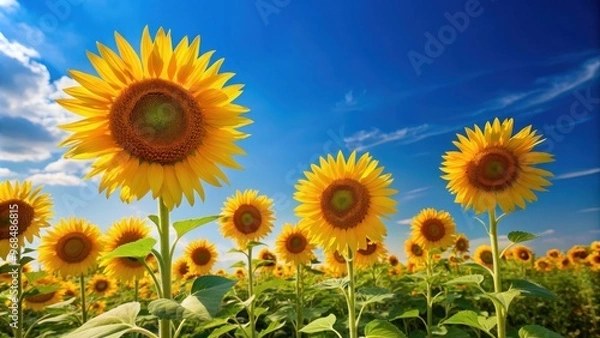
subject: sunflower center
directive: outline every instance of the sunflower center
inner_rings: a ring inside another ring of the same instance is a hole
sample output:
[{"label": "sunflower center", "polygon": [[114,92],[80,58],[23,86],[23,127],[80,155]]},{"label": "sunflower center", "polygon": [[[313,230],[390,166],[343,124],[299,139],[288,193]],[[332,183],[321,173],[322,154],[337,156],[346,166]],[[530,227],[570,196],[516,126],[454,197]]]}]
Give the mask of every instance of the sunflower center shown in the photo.
[{"label": "sunflower center", "polygon": [[27,302],[34,303],[44,303],[51,300],[54,297],[55,293],[55,292],[56,291],[48,293],[35,295],[33,296],[26,297]]},{"label": "sunflower center", "polygon": [[540,268],[544,269],[548,267],[548,264],[546,262],[542,261],[541,261],[538,263]]},{"label": "sunflower center", "polygon": [[344,257],[336,251],[334,254],[334,258],[338,263],[342,264],[346,264],[346,261]]},{"label": "sunflower center", "polygon": [[411,252],[416,256],[421,256],[423,254],[423,250],[422,249],[419,245],[415,244],[414,243],[411,247]]},{"label": "sunflower center", "polygon": [[573,255],[575,258],[582,259],[586,259],[588,255],[588,253],[584,250],[576,250]]},{"label": "sunflower center", "polygon": [[514,154],[504,147],[490,147],[476,155],[474,159],[467,165],[467,176],[470,184],[479,189],[487,191],[502,191],[509,187],[516,181],[519,170],[518,161]]},{"label": "sunflower center", "polygon": [[187,264],[182,264],[180,265],[178,270],[181,275],[186,275],[189,271],[189,266],[188,268]]},{"label": "sunflower center", "polygon": [[[22,235],[31,224],[34,219],[34,211],[33,207],[21,200],[12,199],[1,203],[0,204],[0,240],[6,240],[14,236],[11,234],[15,229],[18,236]],[[14,228],[11,231],[11,226]]]},{"label": "sunflower center", "polygon": [[109,116],[111,134],[115,142],[127,152],[141,160],[164,165],[176,163],[184,159],[189,155],[201,144],[205,131],[205,122],[202,110],[193,96],[183,88],[171,82],[160,79],[148,79],[129,85],[116,99],[111,108]]},{"label": "sunflower center", "polygon": [[467,242],[465,239],[461,238],[457,240],[455,245],[456,249],[456,250],[461,252],[466,251],[467,247],[468,247]]},{"label": "sunflower center", "polygon": [[557,258],[558,256],[558,252],[552,252],[548,255],[553,258]]},{"label": "sunflower center", "polygon": [[528,252],[526,251],[522,251],[519,253],[519,257],[523,260],[529,260],[530,256]]},{"label": "sunflower center", "polygon": [[371,242],[367,244],[367,248],[365,249],[359,249],[358,252],[363,255],[366,256],[368,256],[374,253],[377,249],[377,244],[372,242]]},{"label": "sunflower center", "polygon": [[422,223],[421,230],[422,235],[430,242],[434,242],[438,241],[444,237],[445,233],[445,229],[444,225],[440,220],[436,219],[427,219]]},{"label": "sunflower center", "polygon": [[88,257],[92,250],[92,242],[88,237],[81,233],[69,233],[63,237],[59,240],[56,248],[56,252],[60,259],[68,263],[78,263],[84,261]]},{"label": "sunflower center", "polygon": [[211,261],[211,256],[212,258],[211,252],[206,248],[197,248],[192,252],[191,257],[193,261],[196,265],[203,266],[207,264]]},{"label": "sunflower center", "polygon": [[356,227],[364,220],[368,213],[370,204],[370,196],[366,187],[357,181],[352,179],[341,179],[333,182],[328,186],[322,194],[321,207],[325,220],[334,227],[341,229],[350,229]]},{"label": "sunflower center", "polygon": [[300,253],[304,251],[307,245],[307,241],[305,237],[301,235],[297,234],[290,237],[289,237],[286,243],[287,250],[292,253],[296,254]]},{"label": "sunflower center", "polygon": [[98,292],[103,292],[107,290],[109,285],[107,281],[102,280],[95,282],[95,290]]},{"label": "sunflower center", "polygon": [[235,226],[237,230],[244,234],[250,234],[256,232],[260,228],[262,221],[262,216],[260,212],[256,207],[252,205],[245,204],[238,207],[233,216],[233,221]]},{"label": "sunflower center", "polygon": [[493,255],[491,251],[485,251],[481,253],[480,257],[484,264],[491,265],[493,264]]},{"label": "sunflower center", "polygon": [[390,265],[393,266],[397,266],[399,264],[399,260],[395,257],[391,257],[389,260]]}]

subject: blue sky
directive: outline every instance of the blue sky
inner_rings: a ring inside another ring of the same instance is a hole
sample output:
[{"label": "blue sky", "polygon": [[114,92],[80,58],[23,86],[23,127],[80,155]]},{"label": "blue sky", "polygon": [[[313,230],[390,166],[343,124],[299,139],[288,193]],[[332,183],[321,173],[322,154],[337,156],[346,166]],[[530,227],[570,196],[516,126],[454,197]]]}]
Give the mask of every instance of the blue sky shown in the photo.
[{"label": "blue sky", "polygon": [[[501,221],[502,235],[517,228],[544,235],[530,245],[541,252],[551,247],[567,248],[600,238],[600,118],[600,48],[599,4],[595,1],[562,2],[532,1],[386,1],[375,5],[365,1],[311,1],[285,0],[185,2],[60,0],[47,2],[0,0],[0,175],[2,179],[31,179],[54,196],[56,219],[70,215],[82,216],[105,229],[123,216],[155,214],[155,202],[149,198],[124,206],[115,195],[109,199],[97,194],[95,181],[81,181],[88,163],[61,160],[63,150],[55,146],[64,135],[55,125],[74,119],[52,101],[62,95],[61,88],[74,84],[66,74],[67,68],[93,72],[84,51],[96,51],[96,40],[114,48],[113,32],[117,30],[136,46],[146,24],[154,34],[160,25],[172,31],[175,41],[187,36],[202,35],[201,51],[216,50],[215,58],[226,57],[223,70],[236,72],[233,82],[247,84],[238,102],[252,109],[248,116],[256,122],[245,130],[253,135],[240,143],[248,155],[240,158],[244,171],[227,171],[231,186],[207,189],[207,201],[191,207],[185,203],[173,213],[174,220],[218,213],[225,198],[238,189],[254,188],[275,199],[276,229],[266,241],[271,244],[282,223],[295,221],[294,184],[318,157],[339,150],[369,152],[395,177],[393,185],[398,191],[398,213],[386,222],[389,231],[387,243],[391,251],[403,258],[402,245],[409,230],[408,221],[425,206],[451,211],[459,229],[479,244],[487,241],[484,229],[454,203],[440,176],[441,154],[451,149],[457,132],[497,117],[515,117],[518,128],[531,124],[549,139],[540,149],[554,153],[557,161],[544,167],[556,174],[550,191],[538,194],[539,201]],[[196,238],[207,238],[217,244],[226,265],[238,257],[224,254],[233,244],[221,238],[214,223],[189,234],[179,247]]]}]

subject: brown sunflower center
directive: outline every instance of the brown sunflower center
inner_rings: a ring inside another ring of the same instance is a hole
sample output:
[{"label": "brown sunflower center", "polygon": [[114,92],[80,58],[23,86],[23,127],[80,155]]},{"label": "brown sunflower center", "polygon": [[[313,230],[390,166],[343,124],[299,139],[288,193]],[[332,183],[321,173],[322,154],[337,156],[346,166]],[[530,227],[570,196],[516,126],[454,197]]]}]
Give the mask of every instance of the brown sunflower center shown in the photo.
[{"label": "brown sunflower center", "polygon": [[33,296],[26,297],[27,302],[34,303],[39,303],[39,304],[47,302],[51,300],[54,296],[56,292],[55,291],[47,293],[35,295]]},{"label": "brown sunflower center", "polygon": [[68,263],[78,263],[84,261],[88,257],[92,250],[92,241],[85,234],[76,232],[78,233],[70,233],[60,238],[56,246],[56,253],[60,259]]},{"label": "brown sunflower center", "polygon": [[570,260],[568,258],[564,258],[561,262],[562,267],[563,266],[567,266],[570,265]]},{"label": "brown sunflower center", "polygon": [[396,266],[400,263],[399,262],[398,258],[394,257],[390,257],[389,260],[390,265],[392,266]]},{"label": "brown sunflower center", "polygon": [[359,249],[358,251],[361,255],[368,256],[374,253],[377,249],[377,243],[371,242],[370,241],[367,245],[366,249]]},{"label": "brown sunflower center", "polygon": [[530,256],[530,253],[526,250],[521,250],[518,255],[520,259],[525,261],[529,260]]},{"label": "brown sunflower center", "polygon": [[233,223],[237,230],[244,234],[250,234],[256,232],[260,228],[262,221],[262,216],[260,212],[256,207],[252,205],[245,204],[238,207],[233,216]]},{"label": "brown sunflower center", "polygon": [[334,258],[338,263],[342,264],[346,264],[346,261],[344,257],[336,251],[334,254]]},{"label": "brown sunflower center", "polygon": [[575,257],[577,259],[586,259],[588,255],[587,251],[585,250],[576,250],[575,252],[574,250],[573,257]]},{"label": "brown sunflower center", "polygon": [[551,252],[550,251],[549,256],[553,258],[557,258],[559,256],[558,252],[553,252],[555,251]]},{"label": "brown sunflower center", "polygon": [[303,235],[299,234],[294,234],[288,238],[286,243],[286,247],[288,251],[294,254],[296,254],[300,253],[304,251],[307,245],[307,240]]},{"label": "brown sunflower center", "polygon": [[185,263],[179,264],[178,271],[180,275],[185,275],[189,272],[189,268],[187,264]]},{"label": "brown sunflower center", "polygon": [[350,229],[355,227],[363,221],[369,212],[370,200],[370,195],[366,187],[357,181],[352,179],[341,179],[333,182],[328,186],[322,194],[321,205],[321,210],[326,221],[333,226],[340,229]]},{"label": "brown sunflower center", "polygon": [[109,284],[107,281],[103,280],[100,280],[95,283],[94,288],[97,292],[103,292],[107,290],[109,286]]},{"label": "brown sunflower center", "polygon": [[410,249],[411,253],[415,256],[421,256],[423,253],[423,251],[421,247],[417,244],[412,244]]},{"label": "brown sunflower center", "polygon": [[484,251],[480,254],[480,258],[483,263],[487,265],[492,265],[493,263],[493,255],[491,251],[486,251],[488,250]]},{"label": "brown sunflower center", "polygon": [[545,261],[540,261],[539,263],[538,261],[538,266],[542,269],[544,269],[548,267],[549,266],[548,263],[544,262]]},{"label": "brown sunflower center", "polygon": [[34,211],[33,207],[21,200],[12,199],[1,203],[0,204],[0,240],[6,240],[14,236],[12,233],[17,233],[17,236],[22,235],[31,224],[34,219]]},{"label": "brown sunflower center", "polygon": [[475,157],[467,166],[467,176],[470,184],[479,189],[487,191],[501,191],[511,186],[517,178],[519,171],[519,166],[518,161],[514,154],[504,147],[490,147],[479,153]]},{"label": "brown sunflower center", "polygon": [[445,227],[443,223],[438,219],[427,219],[422,223],[421,228],[421,233],[425,238],[427,240],[431,242],[436,242],[443,238],[445,234]]},{"label": "brown sunflower center", "polygon": [[468,247],[468,243],[466,239],[462,238],[458,238],[455,244],[456,251],[462,252],[467,251]]},{"label": "brown sunflower center", "polygon": [[139,159],[164,165],[175,163],[184,159],[193,152],[201,144],[205,131],[205,122],[202,110],[193,96],[183,88],[171,82],[160,79],[148,79],[129,85],[116,99],[111,108],[109,116],[111,134],[115,142],[126,151]]},{"label": "brown sunflower center", "polygon": [[600,264],[600,255],[594,255],[592,259],[595,264]]},{"label": "brown sunflower center", "polygon": [[202,247],[198,248],[196,248],[191,254],[192,261],[197,265],[199,266],[203,266],[208,264],[211,260],[212,256],[211,252],[206,248]]}]

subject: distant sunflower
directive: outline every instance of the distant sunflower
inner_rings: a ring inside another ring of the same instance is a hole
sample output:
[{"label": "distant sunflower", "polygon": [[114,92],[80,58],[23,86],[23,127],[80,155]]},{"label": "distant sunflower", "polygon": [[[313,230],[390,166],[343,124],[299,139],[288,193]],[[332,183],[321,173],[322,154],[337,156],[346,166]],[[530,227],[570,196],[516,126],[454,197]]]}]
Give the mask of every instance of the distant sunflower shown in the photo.
[{"label": "distant sunflower", "polygon": [[[108,230],[106,236],[105,253],[110,253],[120,246],[146,238],[149,236],[151,230],[144,220],[132,217],[123,219],[114,223]],[[104,272],[109,276],[120,280],[129,281],[136,278],[139,279],[143,277],[146,269],[143,263],[136,259],[124,257],[102,260],[101,265],[105,267]],[[148,256],[154,257],[151,253]]]},{"label": "distant sunflower", "polygon": [[69,218],[60,220],[58,225],[49,230],[45,236],[41,238],[41,243],[38,249],[38,260],[43,266],[52,271],[57,271],[63,276],[77,276],[86,273],[96,266],[96,262],[102,250],[103,243],[99,228],[86,220],[78,218]]},{"label": "distant sunflower", "polygon": [[319,165],[312,164],[312,171],[305,172],[306,179],[299,180],[293,197],[301,204],[295,208],[296,215],[306,221],[311,236],[317,244],[329,251],[337,251],[341,254],[346,255],[349,248],[354,253],[359,249],[366,249],[368,238],[376,242],[382,242],[387,232],[385,226],[380,218],[396,213],[395,206],[397,202],[390,197],[398,191],[389,188],[392,182],[391,174],[382,174],[384,169],[368,153],[364,154],[357,160],[356,152],[352,152],[346,161],[341,150],[335,159],[331,154],[325,158],[321,157]]},{"label": "distant sunflower", "polygon": [[450,254],[448,258],[448,262],[450,265],[451,266],[456,267],[460,265],[461,261],[461,259],[455,254]]},{"label": "distant sunflower", "polygon": [[40,229],[50,226],[49,221],[53,214],[51,198],[49,194],[41,194],[42,186],[33,187],[31,181],[20,182],[16,181],[12,183],[9,181],[0,182],[0,258],[6,259],[10,251],[10,239],[16,237],[17,241],[19,247],[23,247],[25,238],[29,244],[39,235]]},{"label": "distant sunflower", "polygon": [[570,257],[565,256],[558,259],[557,265],[558,269],[563,271],[568,269],[572,267],[573,264],[569,258]]},{"label": "distant sunflower", "polygon": [[387,254],[387,250],[383,243],[378,243],[368,240],[367,249],[359,249],[355,257],[355,266],[358,268],[367,268],[371,266],[384,260]]},{"label": "distant sunflower", "polygon": [[87,288],[88,292],[97,296],[109,297],[113,295],[117,292],[117,284],[115,280],[109,277],[100,274],[96,274],[88,283]]},{"label": "distant sunflower", "polygon": [[159,29],[153,42],[147,26],[143,30],[139,55],[120,34],[114,33],[119,54],[101,44],[97,44],[100,56],[88,52],[88,57],[99,77],[73,70],[68,73],[80,86],[66,88],[64,92],[73,97],[56,100],[62,107],[82,117],[82,120],[60,126],[64,130],[74,133],[61,142],[61,146],[70,147],[64,157],[78,159],[96,159],[87,178],[103,173],[98,187],[109,195],[119,187],[121,199],[126,202],[141,198],[151,191],[154,198],[162,197],[169,210],[181,203],[183,194],[193,206],[195,191],[204,200],[204,191],[201,181],[217,186],[229,181],[219,166],[240,169],[240,165],[233,160],[231,156],[245,154],[234,142],[249,136],[236,129],[253,122],[241,116],[249,109],[232,103],[242,92],[243,85],[224,86],[235,73],[219,73],[223,58],[209,66],[212,51],[199,56],[200,40],[198,35],[190,44],[185,36],[173,50],[170,31]]},{"label": "distant sunflower", "polygon": [[445,248],[452,245],[456,226],[452,217],[448,212],[441,210],[439,211],[432,208],[428,208],[422,210],[417,216],[413,217],[411,225],[412,230],[411,237],[420,247],[426,250],[430,250],[436,248]]},{"label": "distant sunflower", "polygon": [[586,259],[588,255],[589,255],[588,250],[585,246],[580,245],[576,245],[569,249],[567,253],[567,256],[573,264],[578,264],[586,262]]},{"label": "distant sunflower", "polygon": [[590,249],[595,252],[600,252],[600,241],[595,241],[590,244]]},{"label": "distant sunflower", "polygon": [[325,262],[326,268],[328,273],[335,277],[339,277],[344,276],[347,272],[347,264],[346,260],[343,255],[336,251],[330,252],[325,252]]},{"label": "distant sunflower", "polygon": [[399,265],[395,266],[393,266],[389,267],[388,271],[388,275],[393,277],[394,276],[398,276],[402,274],[402,267]]},{"label": "distant sunflower", "polygon": [[420,245],[416,243],[413,239],[410,238],[406,240],[404,245],[405,253],[409,260],[415,263],[424,263],[427,257],[428,253],[427,251],[423,249]]},{"label": "distant sunflower", "polygon": [[234,273],[235,277],[239,279],[245,279],[246,277],[246,273],[245,269],[241,268],[237,268]]},{"label": "distant sunflower", "polygon": [[309,231],[304,227],[296,225],[284,224],[282,231],[278,237],[277,237],[275,250],[282,260],[289,263],[304,265],[310,264],[314,253],[315,245],[310,242],[309,235]]},{"label": "distant sunflower", "polygon": [[190,270],[190,264],[187,258],[185,257],[181,257],[179,258],[173,262],[172,267],[172,276],[173,274],[175,280],[184,279],[189,274]]},{"label": "distant sunflower", "polygon": [[104,313],[104,312],[106,308],[106,302],[104,301],[95,301],[90,305],[89,309],[97,315]]},{"label": "distant sunflower", "polygon": [[552,271],[553,266],[551,262],[548,258],[544,257],[540,257],[542,258],[538,258],[535,262],[535,269],[540,272],[548,272]]},{"label": "distant sunflower", "polygon": [[478,264],[491,268],[493,267],[493,255],[491,247],[487,245],[480,245],[476,250],[474,254],[474,259]]},{"label": "distant sunflower", "polygon": [[453,142],[459,151],[449,151],[443,157],[444,161],[440,169],[446,174],[441,177],[448,181],[447,187],[451,193],[456,195],[455,202],[459,203],[466,208],[473,208],[477,214],[500,207],[503,212],[513,212],[516,206],[524,209],[527,202],[535,201],[536,197],[533,191],[542,191],[551,184],[545,177],[553,176],[549,171],[540,169],[534,166],[541,163],[553,162],[553,158],[551,154],[533,151],[534,147],[543,142],[542,136],[537,134],[529,125],[514,135],[512,135],[514,119],[506,119],[502,123],[496,118],[493,123],[487,122],[483,131],[476,125],[473,130],[465,128],[467,137],[458,134],[458,141]]},{"label": "distant sunflower", "polygon": [[50,292],[46,292],[32,296],[25,297],[23,298],[24,306],[32,310],[37,312],[41,312],[45,311],[47,306],[57,303],[61,301],[64,293],[64,289],[60,288],[60,283],[58,279],[52,276],[46,276],[36,281],[33,285],[40,287],[46,287],[50,288],[46,291],[52,290]]},{"label": "distant sunflower", "polygon": [[454,249],[455,253],[460,254],[461,254],[465,253],[469,251],[469,242],[468,238],[464,235],[460,234],[455,236],[454,241]]},{"label": "distant sunflower", "polygon": [[519,245],[521,246],[517,246],[512,249],[512,254],[514,258],[520,262],[524,263],[528,263],[532,261],[533,259],[533,253],[531,249],[525,246]]},{"label": "distant sunflower", "polygon": [[505,249],[501,254],[501,258],[505,260],[509,260],[515,258],[514,253],[514,248],[507,248],[509,249]]},{"label": "distant sunflower", "polygon": [[600,252],[596,251],[587,256],[588,263],[590,264],[592,271],[600,271]]},{"label": "distant sunflower", "polygon": [[547,251],[546,254],[547,257],[554,260],[559,259],[562,255],[561,251],[557,249],[551,249]]},{"label": "distant sunflower", "polygon": [[285,270],[284,266],[280,264],[276,264],[272,271],[273,275],[278,278],[284,278],[285,276]]},{"label": "distant sunflower", "polygon": [[61,285],[63,290],[64,290],[64,297],[69,299],[75,297],[79,297],[80,295],[79,286],[73,282],[69,280],[67,281],[63,281]]},{"label": "distant sunflower", "polygon": [[261,262],[260,267],[262,271],[272,272],[276,267],[278,262],[277,257],[272,251],[267,248],[262,248],[259,252],[257,257]]},{"label": "distant sunflower", "polygon": [[275,219],[273,210],[273,201],[264,195],[259,195],[258,190],[246,190],[242,192],[238,190],[233,197],[228,197],[223,206],[220,230],[223,236],[235,240],[240,248],[244,249],[249,241],[257,241],[268,235],[272,231],[273,223]]},{"label": "distant sunflower", "polygon": [[471,258],[472,257],[468,254],[463,254],[462,257],[463,260],[466,261],[470,260]]},{"label": "distant sunflower", "polygon": [[206,240],[202,239],[191,242],[186,248],[183,255],[188,259],[190,273],[201,275],[209,273],[215,264],[218,256],[215,245]]},{"label": "distant sunflower", "polygon": [[227,272],[223,269],[218,269],[215,273],[215,275],[224,277],[227,276]]},{"label": "distant sunflower", "polygon": [[400,262],[399,261],[398,257],[394,255],[389,255],[387,258],[387,260],[390,266],[394,267],[398,266]]}]

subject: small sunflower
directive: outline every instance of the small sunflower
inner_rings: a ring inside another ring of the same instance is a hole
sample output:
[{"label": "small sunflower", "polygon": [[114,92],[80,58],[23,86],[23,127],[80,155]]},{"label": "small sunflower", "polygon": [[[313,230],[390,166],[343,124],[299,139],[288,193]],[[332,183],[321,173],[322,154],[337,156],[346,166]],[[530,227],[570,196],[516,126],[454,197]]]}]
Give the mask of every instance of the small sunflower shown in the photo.
[{"label": "small sunflower", "polygon": [[423,268],[424,266],[424,261],[419,261],[409,260],[406,266],[406,271],[411,274],[417,272]]},{"label": "small sunflower", "polygon": [[96,274],[88,283],[88,292],[97,296],[102,296],[109,297],[113,295],[117,292],[117,285],[115,280],[109,277],[100,274]]},{"label": "small sunflower", "polygon": [[558,259],[562,256],[562,252],[560,250],[556,249],[551,249],[547,251],[546,254],[547,257],[554,260]]},{"label": "small sunflower", "polygon": [[235,240],[240,248],[245,248],[248,242],[253,241],[257,241],[268,235],[272,229],[274,220],[273,201],[264,195],[259,195],[258,190],[247,190],[243,192],[237,190],[234,196],[227,198],[222,211],[221,225],[220,229],[223,236]]},{"label": "small sunflower", "polygon": [[40,186],[34,188],[31,182],[27,181],[21,183],[16,180],[13,184],[9,181],[0,182],[0,258],[6,259],[10,251],[10,239],[16,237],[18,242],[18,247],[23,247],[26,239],[28,243],[32,243],[35,237],[39,235],[40,229],[50,226],[49,219],[53,216],[52,207],[52,203],[50,195],[41,193],[42,187]]},{"label": "small sunflower", "polygon": [[102,250],[103,243],[100,231],[98,227],[83,219],[75,218],[70,218],[66,219],[61,219],[58,225],[50,230],[41,240],[41,243],[38,249],[38,260],[43,266],[52,271],[57,271],[63,276],[77,276],[86,273],[96,266],[96,262]]},{"label": "small sunflower", "polygon": [[450,266],[455,267],[459,266],[461,262],[461,258],[460,258],[455,254],[450,254],[448,258],[448,264],[449,262]]},{"label": "small sunflower", "polygon": [[237,268],[234,273],[234,276],[239,279],[245,279],[246,277],[246,273],[245,269],[241,268]]},{"label": "small sunflower", "polygon": [[259,252],[257,256],[257,258],[261,261],[260,268],[262,271],[271,272],[276,268],[278,262],[277,257],[272,251],[267,248],[262,248]]},{"label": "small sunflower", "polygon": [[462,257],[463,260],[466,261],[470,260],[471,258],[472,257],[468,254],[463,254]]},{"label": "small sunflower", "polygon": [[398,257],[394,255],[389,255],[387,258],[387,262],[388,262],[390,266],[395,267],[399,265],[400,263]]},{"label": "small sunflower", "polygon": [[321,157],[319,165],[312,164],[312,171],[305,172],[306,179],[299,180],[293,197],[301,204],[294,209],[297,216],[305,220],[311,236],[318,245],[329,251],[337,251],[342,254],[346,255],[349,248],[354,253],[359,249],[367,249],[367,237],[375,242],[382,242],[387,232],[385,226],[380,218],[388,216],[396,212],[395,207],[397,202],[390,197],[398,191],[389,188],[392,182],[391,174],[382,174],[384,169],[368,153],[364,154],[357,160],[356,152],[352,152],[346,161],[341,150],[335,159],[331,154],[325,158]]},{"label": "small sunflower", "polygon": [[464,235],[460,234],[455,236],[454,241],[454,249],[455,253],[460,254],[461,254],[465,253],[469,251],[469,242],[468,238]]},{"label": "small sunflower", "polygon": [[218,254],[215,245],[206,240],[202,239],[191,242],[186,248],[184,252],[184,257],[188,260],[189,266],[189,272],[198,275],[203,275],[210,272],[217,260]]},{"label": "small sunflower", "polygon": [[69,280],[67,281],[63,281],[62,284],[62,288],[64,291],[64,297],[69,299],[75,297],[79,297],[80,295],[79,286],[75,283]]},{"label": "small sunflower", "polygon": [[53,291],[26,297],[23,298],[24,306],[34,311],[39,312],[43,312],[47,306],[60,302],[63,298],[64,290],[65,289],[59,288],[61,282],[56,278],[52,276],[47,276],[37,280],[34,284],[34,286],[45,287],[51,287],[53,286],[58,287]]},{"label": "small sunflower", "polygon": [[98,42],[99,56],[88,52],[88,56],[99,77],[73,70],[68,73],[81,86],[67,88],[64,92],[73,97],[56,100],[62,107],[82,117],[82,120],[60,126],[64,130],[74,133],[61,142],[61,146],[70,147],[64,157],[78,159],[96,159],[87,178],[103,173],[100,182],[100,190],[110,195],[120,187],[120,198],[126,203],[142,198],[150,192],[154,198],[161,197],[169,210],[181,204],[183,194],[192,206],[196,192],[204,200],[203,182],[216,186],[229,182],[220,167],[242,169],[231,157],[245,154],[234,142],[249,136],[236,129],[253,122],[241,115],[249,110],[232,102],[242,93],[242,84],[224,86],[234,73],[219,73],[223,58],[209,66],[212,51],[199,56],[200,40],[198,35],[190,44],[186,35],[173,50],[170,32],[160,27],[153,42],[147,26],[143,30],[139,55],[120,34],[114,33],[119,54]]},{"label": "small sunflower", "polygon": [[181,257],[174,261],[172,265],[172,273],[176,280],[182,279],[186,278],[190,271],[190,264],[187,258],[185,257]]},{"label": "small sunflower", "polygon": [[569,258],[570,257],[565,256],[558,259],[557,265],[558,269],[563,271],[568,269],[572,267],[573,264]]},{"label": "small sunflower", "polygon": [[358,268],[367,268],[371,266],[384,260],[387,254],[387,250],[383,244],[384,243],[378,243],[368,240],[367,249],[359,249],[355,257],[355,266]]},{"label": "small sunflower", "polygon": [[392,277],[394,276],[398,276],[402,274],[402,267],[399,265],[395,266],[390,266],[388,270],[388,275]]},{"label": "small sunflower", "polygon": [[553,266],[551,262],[548,258],[544,257],[540,257],[542,258],[538,258],[535,262],[535,269],[540,272],[548,272],[552,271]]},{"label": "small sunflower", "polygon": [[314,254],[315,245],[310,241],[309,234],[309,230],[302,226],[293,226],[289,224],[284,224],[281,234],[277,238],[275,248],[276,253],[281,257],[283,261],[297,265],[305,265],[310,264]]},{"label": "small sunflower", "polygon": [[493,267],[493,255],[491,247],[487,245],[480,245],[476,250],[474,254],[474,259],[478,264],[491,268]]},{"label": "small sunflower", "polygon": [[407,256],[409,261],[416,263],[424,263],[426,259],[428,254],[427,250],[425,250],[411,238],[410,238],[405,241],[404,247],[406,256]]},{"label": "small sunflower", "polygon": [[534,147],[543,142],[542,136],[537,134],[530,126],[524,128],[513,136],[514,119],[506,119],[502,123],[496,118],[493,123],[487,122],[483,131],[476,125],[473,130],[465,128],[467,137],[458,134],[458,141],[453,142],[459,151],[449,151],[443,157],[444,161],[440,169],[446,174],[441,177],[448,181],[447,187],[452,194],[456,195],[455,202],[459,203],[466,208],[473,208],[477,214],[494,209],[499,206],[503,212],[513,212],[517,206],[524,210],[526,203],[536,201],[535,191],[545,191],[545,187],[551,184],[546,178],[552,176],[551,172],[535,167],[538,164],[552,162],[553,158],[551,154],[533,151]]},{"label": "small sunflower", "polygon": [[577,245],[568,250],[567,255],[567,256],[574,265],[586,262],[586,259],[588,255],[589,255],[588,250],[585,246],[579,245]]},{"label": "small sunflower", "polygon": [[595,250],[592,254],[588,255],[587,260],[593,272],[594,271],[600,271],[600,252],[596,251]]},{"label": "small sunflower", "polygon": [[282,278],[286,277],[286,272],[284,266],[280,264],[276,264],[276,266],[274,267],[272,272],[274,276],[278,278]]},{"label": "small sunflower", "polygon": [[517,246],[512,249],[512,254],[514,258],[518,261],[522,263],[528,263],[532,261],[533,259],[533,253],[531,249],[525,246],[519,245],[521,246]]},{"label": "small sunflower", "polygon": [[227,276],[227,272],[223,269],[218,269],[215,273],[216,276],[220,276],[224,277]]},{"label": "small sunflower", "polygon": [[89,310],[93,312],[97,315],[104,313],[104,312],[106,308],[106,302],[104,301],[95,301],[90,305]]},{"label": "small sunflower", "polygon": [[436,248],[445,248],[452,245],[456,226],[453,219],[449,213],[442,210],[438,211],[432,208],[428,208],[422,210],[418,215],[413,218],[411,224],[412,232],[411,236],[415,242],[422,248],[426,250],[430,250]]},{"label": "small sunflower", "polygon": [[[109,228],[105,237],[105,254],[110,253],[120,246],[148,237],[150,233],[150,228],[142,218],[132,218],[125,218],[116,222]],[[105,267],[104,271],[108,276],[122,280],[129,281],[136,278],[141,279],[146,271],[144,264],[136,259],[124,257],[102,260],[101,265]],[[149,253],[147,260],[154,256]]]},{"label": "small sunflower", "polygon": [[347,264],[346,260],[343,255],[336,251],[330,252],[325,252],[325,263],[327,271],[329,274],[335,277],[339,277],[344,276],[347,272]]}]

